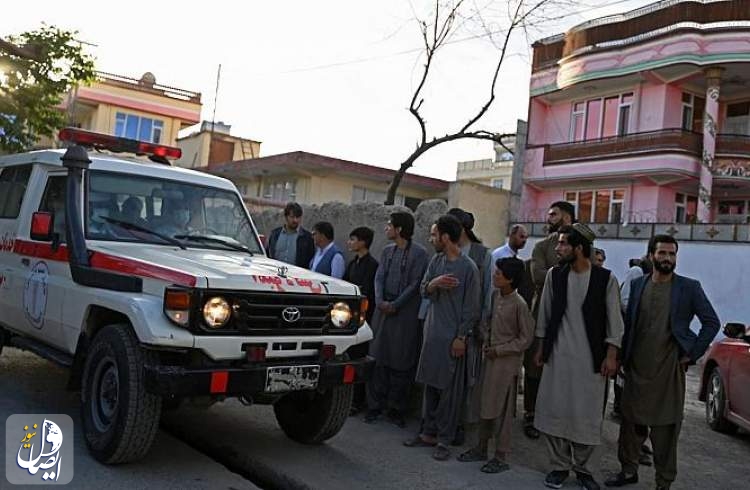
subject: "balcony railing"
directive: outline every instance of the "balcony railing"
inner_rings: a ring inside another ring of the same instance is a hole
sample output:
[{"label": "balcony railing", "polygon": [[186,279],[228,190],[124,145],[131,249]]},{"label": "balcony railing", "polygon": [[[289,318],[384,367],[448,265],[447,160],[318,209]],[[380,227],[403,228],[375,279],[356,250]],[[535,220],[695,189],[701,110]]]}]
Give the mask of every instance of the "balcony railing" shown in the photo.
[{"label": "balcony railing", "polygon": [[156,83],[151,84],[138,79],[120,75],[98,71],[96,73],[97,77],[100,81],[130,89],[143,91],[172,98],[200,104],[202,95],[198,92],[190,91]]},{"label": "balcony railing", "polygon": [[677,128],[660,130],[567,143],[544,145],[544,165],[562,164],[595,159],[604,159],[652,153],[679,152],[700,156],[702,152],[702,134]]},{"label": "balcony railing", "polygon": [[732,134],[719,134],[717,137],[715,154],[718,156],[737,156],[745,158],[750,158],[750,135]]},{"label": "balcony railing", "polygon": [[[737,242],[746,243],[750,242],[750,224],[729,224],[725,223],[693,224],[667,223],[631,223],[627,224],[609,223],[588,223],[589,228],[596,233],[597,238],[609,239],[646,240],[657,234],[668,234],[680,241],[729,242]],[[542,222],[529,222],[523,223],[532,237],[545,237],[549,234],[547,224]]]}]

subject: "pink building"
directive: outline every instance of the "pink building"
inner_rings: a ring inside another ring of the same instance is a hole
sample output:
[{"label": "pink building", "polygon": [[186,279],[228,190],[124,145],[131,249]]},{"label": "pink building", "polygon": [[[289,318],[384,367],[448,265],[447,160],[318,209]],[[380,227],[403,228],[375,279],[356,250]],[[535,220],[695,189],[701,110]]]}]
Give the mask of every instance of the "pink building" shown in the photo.
[{"label": "pink building", "polygon": [[563,199],[575,204],[580,221],[605,224],[628,223],[750,223],[750,0],[665,0],[627,13],[589,21],[565,33],[535,42],[531,77],[528,139],[524,169],[521,219],[532,222],[544,220],[549,203]]}]

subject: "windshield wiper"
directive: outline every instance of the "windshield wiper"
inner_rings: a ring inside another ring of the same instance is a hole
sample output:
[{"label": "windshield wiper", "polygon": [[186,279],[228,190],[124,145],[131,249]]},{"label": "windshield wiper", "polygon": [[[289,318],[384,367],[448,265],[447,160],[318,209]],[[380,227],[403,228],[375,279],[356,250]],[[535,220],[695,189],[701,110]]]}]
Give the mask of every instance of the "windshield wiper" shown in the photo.
[{"label": "windshield wiper", "polygon": [[186,246],[176,239],[160,233],[148,228],[126,221],[109,217],[101,217],[106,221],[117,225],[125,229],[145,232],[153,235],[163,240],[184,250],[188,250]]},{"label": "windshield wiper", "polygon": [[222,239],[209,236],[201,235],[194,235],[183,234],[179,235],[175,235],[174,238],[179,239],[191,241],[197,241],[213,243],[223,245],[231,249],[238,251],[245,252],[253,256],[255,255],[249,248],[243,245],[239,244],[232,243],[228,241]]}]

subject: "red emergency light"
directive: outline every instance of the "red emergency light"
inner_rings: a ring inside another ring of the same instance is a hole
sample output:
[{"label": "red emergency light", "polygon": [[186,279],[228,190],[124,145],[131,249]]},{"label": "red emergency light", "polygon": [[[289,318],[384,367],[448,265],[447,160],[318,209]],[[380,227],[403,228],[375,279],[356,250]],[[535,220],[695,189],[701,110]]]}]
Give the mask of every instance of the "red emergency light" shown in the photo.
[{"label": "red emergency light", "polygon": [[136,140],[83,130],[76,128],[62,128],[58,136],[60,140],[79,145],[107,151],[133,153],[137,155],[146,155],[158,157],[164,159],[169,158],[178,160],[181,156],[181,149],[174,147]]}]

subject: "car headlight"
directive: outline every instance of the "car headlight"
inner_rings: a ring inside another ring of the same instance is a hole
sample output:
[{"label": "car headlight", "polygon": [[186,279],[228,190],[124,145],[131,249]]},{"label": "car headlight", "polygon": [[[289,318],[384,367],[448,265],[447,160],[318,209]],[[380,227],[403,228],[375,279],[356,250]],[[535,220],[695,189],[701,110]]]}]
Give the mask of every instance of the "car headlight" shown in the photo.
[{"label": "car headlight", "polygon": [[228,302],[223,297],[212,297],[204,303],[203,312],[204,322],[211,328],[219,328],[225,325],[229,320],[231,316],[231,308]]},{"label": "car headlight", "polygon": [[351,321],[352,315],[350,307],[345,302],[339,302],[334,304],[330,311],[330,315],[331,321],[334,327],[339,328],[347,327]]}]

